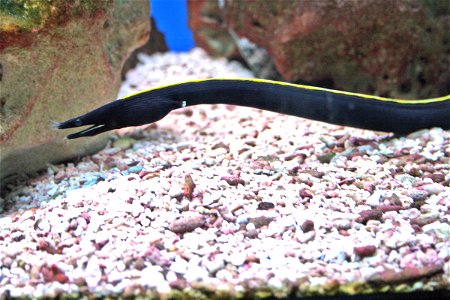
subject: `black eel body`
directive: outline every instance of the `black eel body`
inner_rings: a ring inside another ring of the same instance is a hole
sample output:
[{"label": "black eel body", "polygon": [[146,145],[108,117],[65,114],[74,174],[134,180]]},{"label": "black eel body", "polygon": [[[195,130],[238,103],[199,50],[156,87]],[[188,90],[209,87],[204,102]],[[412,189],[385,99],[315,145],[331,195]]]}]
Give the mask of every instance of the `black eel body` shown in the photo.
[{"label": "black eel body", "polygon": [[400,100],[314,87],[260,79],[204,79],[179,83],[156,88],[129,96],[123,99],[114,101],[81,116],[56,124],[57,128],[63,129],[88,125],[94,125],[85,130],[69,135],[68,139],[94,135],[108,130],[151,123],[160,120],[172,110],[186,106],[205,104],[227,104],[251,107],[328,123],[378,131],[394,132],[402,134],[425,128],[438,127],[445,129],[450,129],[450,95],[432,99],[414,100]]}]

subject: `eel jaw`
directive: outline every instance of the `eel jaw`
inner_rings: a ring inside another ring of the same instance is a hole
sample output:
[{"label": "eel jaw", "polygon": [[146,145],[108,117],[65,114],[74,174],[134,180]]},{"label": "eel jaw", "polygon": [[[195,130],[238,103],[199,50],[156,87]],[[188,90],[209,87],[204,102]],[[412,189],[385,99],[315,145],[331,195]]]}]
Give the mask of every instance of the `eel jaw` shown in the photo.
[{"label": "eel jaw", "polygon": [[70,139],[74,139],[82,137],[97,135],[98,134],[112,129],[114,128],[109,128],[112,126],[108,126],[105,124],[97,124],[99,123],[93,124],[84,124],[81,119],[82,118],[75,118],[62,122],[52,122],[52,127],[53,127],[57,129],[66,129],[80,127],[82,126],[93,125],[90,127],[75,133],[70,134],[65,138]]},{"label": "eel jaw", "polygon": [[74,139],[82,137],[97,135],[98,134],[109,130],[111,130],[107,128],[105,124],[101,124],[97,125],[94,125],[88,128],[78,132],[71,134],[70,133],[67,137],[67,139]]}]

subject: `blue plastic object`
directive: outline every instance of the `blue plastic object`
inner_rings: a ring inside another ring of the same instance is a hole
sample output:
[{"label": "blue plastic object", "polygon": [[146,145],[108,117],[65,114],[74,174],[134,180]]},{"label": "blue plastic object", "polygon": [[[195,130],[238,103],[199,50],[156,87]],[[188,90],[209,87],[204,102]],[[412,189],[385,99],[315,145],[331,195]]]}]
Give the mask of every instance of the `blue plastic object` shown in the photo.
[{"label": "blue plastic object", "polygon": [[151,8],[151,13],[156,22],[158,28],[165,36],[170,51],[181,52],[188,51],[194,47],[194,43],[191,31],[188,26],[187,1],[185,0],[150,0]]}]

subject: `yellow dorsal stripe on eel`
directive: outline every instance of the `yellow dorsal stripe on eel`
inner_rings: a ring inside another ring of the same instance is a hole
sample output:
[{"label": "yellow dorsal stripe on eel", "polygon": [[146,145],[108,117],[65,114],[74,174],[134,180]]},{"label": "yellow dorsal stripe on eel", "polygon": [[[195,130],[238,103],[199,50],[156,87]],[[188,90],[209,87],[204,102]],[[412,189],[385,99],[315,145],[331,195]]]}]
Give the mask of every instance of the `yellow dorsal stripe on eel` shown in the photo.
[{"label": "yellow dorsal stripe on eel", "polygon": [[282,86],[288,86],[297,88],[301,90],[312,90],[344,95],[366,99],[373,100],[388,102],[393,102],[401,104],[425,104],[441,102],[448,101],[450,100],[450,95],[443,96],[435,98],[423,99],[418,100],[402,99],[396,99],[364,94],[330,89],[324,88],[305,85],[295,84],[290,83],[286,82],[275,81],[263,79],[247,78],[209,78],[205,79],[192,80],[159,86],[157,87],[131,94],[121,99],[125,99],[147,92],[190,83],[197,83],[209,81],[221,81],[219,80],[228,81],[226,80],[232,81],[233,80],[263,83]]}]

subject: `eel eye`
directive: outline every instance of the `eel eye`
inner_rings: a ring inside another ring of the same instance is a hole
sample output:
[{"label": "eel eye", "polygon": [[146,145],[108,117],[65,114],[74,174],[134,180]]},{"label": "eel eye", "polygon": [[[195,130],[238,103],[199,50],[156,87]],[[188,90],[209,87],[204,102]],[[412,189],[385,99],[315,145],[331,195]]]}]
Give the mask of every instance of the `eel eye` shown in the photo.
[{"label": "eel eye", "polygon": [[82,123],[81,118],[80,120],[79,118],[75,120],[74,125],[77,126],[82,126]]}]

